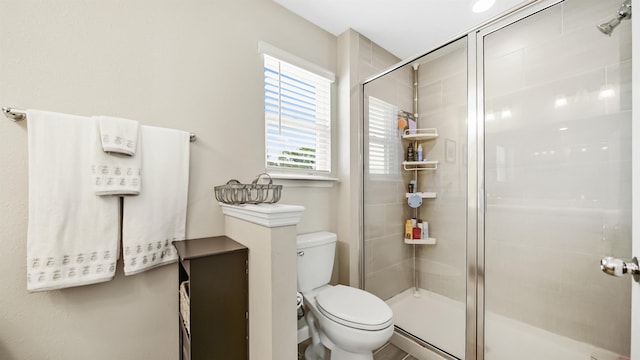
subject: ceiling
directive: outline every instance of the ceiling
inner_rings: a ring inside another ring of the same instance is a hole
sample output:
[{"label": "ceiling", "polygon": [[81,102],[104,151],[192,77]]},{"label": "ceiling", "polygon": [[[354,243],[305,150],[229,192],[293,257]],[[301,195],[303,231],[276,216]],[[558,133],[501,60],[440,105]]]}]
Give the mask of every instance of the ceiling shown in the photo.
[{"label": "ceiling", "polygon": [[471,11],[474,0],[273,0],[293,12],[331,33],[338,36],[350,27],[403,60],[410,60],[497,16],[527,1],[528,0],[496,0],[495,5],[484,13],[476,14]]}]

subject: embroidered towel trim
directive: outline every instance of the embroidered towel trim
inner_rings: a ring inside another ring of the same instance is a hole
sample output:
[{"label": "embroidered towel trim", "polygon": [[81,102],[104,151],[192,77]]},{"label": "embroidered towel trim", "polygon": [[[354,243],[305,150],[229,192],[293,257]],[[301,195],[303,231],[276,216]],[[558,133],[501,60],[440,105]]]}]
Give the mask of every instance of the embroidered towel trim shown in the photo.
[{"label": "embroidered towel trim", "polygon": [[100,134],[98,130],[93,135],[96,140],[92,152],[94,156],[91,168],[91,173],[95,194],[100,196],[119,195],[138,195],[141,190],[140,168],[142,155],[140,149],[132,156],[125,155],[113,152],[109,153],[103,152],[100,143]]},{"label": "embroidered towel trim", "polygon": [[100,116],[96,117],[99,122],[102,150],[106,152],[120,153],[129,156],[133,156],[136,152],[138,141],[139,124],[138,121],[114,117]]}]

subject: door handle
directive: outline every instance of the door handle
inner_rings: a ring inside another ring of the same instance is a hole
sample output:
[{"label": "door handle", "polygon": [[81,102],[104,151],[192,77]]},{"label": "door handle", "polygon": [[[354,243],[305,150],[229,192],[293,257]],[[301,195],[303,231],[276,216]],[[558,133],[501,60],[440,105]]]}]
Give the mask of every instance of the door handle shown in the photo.
[{"label": "door handle", "polygon": [[601,261],[600,266],[602,271],[609,275],[619,277],[625,274],[631,274],[636,282],[640,282],[640,266],[637,258],[635,257],[629,262],[625,262],[624,260],[611,257],[604,257]]}]

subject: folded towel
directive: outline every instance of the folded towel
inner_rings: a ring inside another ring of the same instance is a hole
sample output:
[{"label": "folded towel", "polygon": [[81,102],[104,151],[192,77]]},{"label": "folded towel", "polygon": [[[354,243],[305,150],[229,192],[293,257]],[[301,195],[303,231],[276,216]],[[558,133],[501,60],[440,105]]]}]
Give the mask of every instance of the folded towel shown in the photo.
[{"label": "folded towel", "polygon": [[141,126],[142,175],[141,173],[143,190],[138,197],[124,197],[122,242],[125,275],[132,275],[162,265],[176,261],[177,253],[171,242],[175,240],[185,240],[187,201],[189,174],[189,132],[146,126]]},{"label": "folded towel", "polygon": [[131,156],[135,154],[138,141],[139,123],[133,120],[111,117],[99,116],[95,118],[99,121],[100,127],[100,132],[102,148],[104,152],[108,152],[119,153]]},{"label": "folded towel", "polygon": [[[94,142],[94,146],[92,147],[93,161],[91,165],[91,173],[93,180],[93,187],[96,195],[104,196],[107,195],[138,195],[141,189],[140,170],[142,156],[140,148],[133,156],[124,155],[120,153],[113,152],[107,153],[103,151],[100,142],[100,133],[97,128],[92,135]],[[139,142],[138,138],[135,142]]]},{"label": "folded towel", "polygon": [[92,136],[97,130],[97,123],[86,117],[28,110],[29,184],[29,211],[27,249],[27,289],[31,291],[49,290],[101,282],[112,279],[115,272],[119,234],[119,199],[115,197],[97,197],[93,191],[92,179],[87,172],[92,160]]}]

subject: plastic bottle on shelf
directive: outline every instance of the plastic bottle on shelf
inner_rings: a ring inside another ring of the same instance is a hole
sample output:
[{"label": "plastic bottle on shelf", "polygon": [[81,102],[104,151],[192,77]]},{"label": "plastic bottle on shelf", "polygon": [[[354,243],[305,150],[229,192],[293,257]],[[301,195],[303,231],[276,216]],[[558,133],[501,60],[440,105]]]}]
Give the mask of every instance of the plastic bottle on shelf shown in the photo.
[{"label": "plastic bottle on shelf", "polygon": [[413,161],[415,150],[414,152],[413,142],[410,142],[407,148],[406,160],[409,161]]},{"label": "plastic bottle on shelf", "polygon": [[405,227],[405,239],[409,240],[412,239],[412,228],[413,228],[411,219],[407,219]]},{"label": "plastic bottle on shelf", "polygon": [[417,161],[423,161],[423,150],[421,144],[419,144],[417,150]]},{"label": "plastic bottle on shelf", "polygon": [[417,226],[412,229],[413,231],[413,240],[418,240],[422,239],[422,235],[421,231],[422,231],[420,227],[418,226]]},{"label": "plastic bottle on shelf", "polygon": [[422,220],[423,219],[418,219],[418,227],[420,230],[420,234],[421,234],[420,238],[421,240],[424,239],[425,233],[424,228],[424,224]]}]

